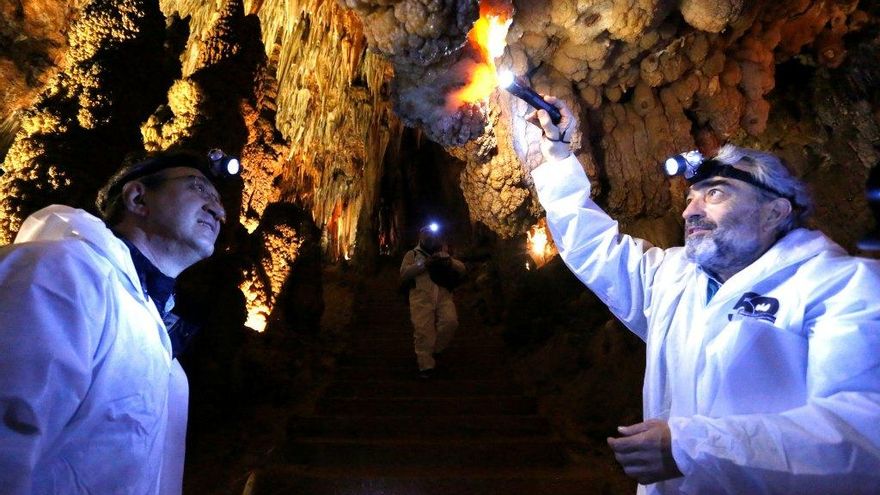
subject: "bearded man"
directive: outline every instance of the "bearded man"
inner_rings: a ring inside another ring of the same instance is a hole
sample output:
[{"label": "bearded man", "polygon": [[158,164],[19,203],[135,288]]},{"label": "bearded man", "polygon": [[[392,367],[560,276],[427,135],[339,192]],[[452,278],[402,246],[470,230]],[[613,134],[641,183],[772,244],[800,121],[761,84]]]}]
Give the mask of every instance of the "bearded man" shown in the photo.
[{"label": "bearded man", "polygon": [[557,126],[542,109],[528,119],[543,129],[541,147],[546,162],[530,171],[561,257],[578,278],[596,294],[625,326],[646,342],[646,369],[643,393],[644,422],[617,428],[621,436],[607,440],[623,470],[640,484],[639,493],[665,494],[756,493],[880,494],[880,262],[853,257],[820,232],[802,227],[813,207],[807,189],[773,154],[727,145],[691,173],[684,219],[685,245],[664,250],[619,232],[617,224],[590,199],[590,181],[567,145],[576,121],[567,106],[556,98],[547,98],[563,115]]}]

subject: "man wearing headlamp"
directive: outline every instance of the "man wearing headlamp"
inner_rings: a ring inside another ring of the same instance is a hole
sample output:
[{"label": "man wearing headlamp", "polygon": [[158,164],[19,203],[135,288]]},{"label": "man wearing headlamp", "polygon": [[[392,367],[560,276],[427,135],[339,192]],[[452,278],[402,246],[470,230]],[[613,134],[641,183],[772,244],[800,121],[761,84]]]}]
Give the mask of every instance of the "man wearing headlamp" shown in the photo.
[{"label": "man wearing headlamp", "polygon": [[181,493],[189,384],[176,358],[191,332],[172,312],[175,279],[181,271],[212,254],[225,212],[213,182],[220,168],[231,174],[234,168],[224,156],[207,156],[186,152],[166,152],[120,169],[100,191],[97,204],[104,221],[82,210],[60,205],[49,206],[26,218],[13,244],[0,249],[0,490],[4,495],[93,493],[98,494],[177,494]]},{"label": "man wearing headlamp", "polygon": [[684,212],[685,246],[663,250],[619,232],[616,223],[590,199],[590,182],[566,143],[577,122],[565,104],[550,96],[563,115],[557,126],[543,110],[528,118],[544,131],[541,146],[546,162],[531,172],[551,231],[563,260],[627,327],[646,342],[647,363],[643,393],[644,422],[619,428],[620,437],[607,440],[626,473],[640,483],[640,493],[745,493],[852,494],[880,492],[880,262],[852,257],[821,233],[801,227],[813,208],[805,187],[774,155],[727,145],[711,160],[691,162],[690,187]]}]

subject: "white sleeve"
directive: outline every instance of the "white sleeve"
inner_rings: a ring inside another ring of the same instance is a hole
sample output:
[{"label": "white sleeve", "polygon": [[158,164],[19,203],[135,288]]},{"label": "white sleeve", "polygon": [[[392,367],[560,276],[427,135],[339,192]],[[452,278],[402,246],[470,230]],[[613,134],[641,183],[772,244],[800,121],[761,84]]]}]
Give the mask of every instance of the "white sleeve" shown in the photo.
[{"label": "white sleeve", "polygon": [[418,275],[419,268],[415,266],[415,254],[414,250],[408,250],[405,254],[401,264],[399,272],[401,281],[407,281]]},{"label": "white sleeve", "polygon": [[35,469],[46,452],[59,447],[61,429],[70,421],[89,388],[98,333],[104,325],[96,319],[102,319],[105,296],[100,289],[107,277],[97,278],[95,269],[88,266],[83,257],[72,254],[54,244],[16,246],[0,251],[0,373],[0,483],[4,494],[30,494]]},{"label": "white sleeve", "polygon": [[466,271],[466,265],[461,261],[455,258],[451,258],[451,264],[454,270],[460,274],[460,275],[464,275]]},{"label": "white sleeve", "polygon": [[880,299],[880,271],[875,263],[854,263],[848,271],[827,270],[820,291],[807,295],[812,302],[806,311],[804,329],[809,337],[807,372],[808,401],[806,405],[776,414],[754,414],[716,418],[700,416],[670,419],[673,455],[685,477],[682,489],[686,493],[724,492],[728,493],[867,494],[880,494]]},{"label": "white sleeve", "polygon": [[626,326],[645,341],[647,333],[647,323],[644,310],[653,277],[663,258],[663,251],[640,239],[619,233],[618,224],[603,211],[590,198],[590,183],[580,163],[572,155],[564,160],[546,163],[532,171],[539,199],[547,214],[547,223],[562,259],[575,275],[595,293]]}]

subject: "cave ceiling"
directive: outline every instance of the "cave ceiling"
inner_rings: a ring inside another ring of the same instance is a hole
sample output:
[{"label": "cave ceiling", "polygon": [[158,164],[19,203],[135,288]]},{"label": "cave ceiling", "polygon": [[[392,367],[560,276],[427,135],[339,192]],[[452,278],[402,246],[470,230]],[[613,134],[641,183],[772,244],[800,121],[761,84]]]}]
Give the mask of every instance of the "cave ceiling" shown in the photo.
[{"label": "cave ceiling", "polygon": [[[770,2],[731,0],[483,0],[117,0],[0,0],[0,72],[6,84],[0,92],[0,153],[6,173],[0,178],[0,239],[10,242],[24,217],[50,202],[66,202],[89,208],[96,189],[126,156],[182,145],[222,148],[241,157],[246,169],[238,200],[239,223],[246,235],[278,238],[260,230],[265,209],[274,203],[294,204],[308,212],[319,230],[325,254],[348,258],[371,239],[380,181],[386,167],[398,158],[403,127],[414,127],[461,163],[459,182],[471,221],[485,224],[503,238],[520,237],[542,217],[527,172],[540,161],[533,144],[538,131],[522,119],[530,110],[525,103],[494,87],[494,71],[509,68],[540,92],[564,98],[582,121],[572,144],[595,186],[594,195],[629,228],[663,246],[677,243],[684,185],[659,175],[659,164],[670,155],[697,147],[708,152],[727,141],[778,151],[814,187],[817,197],[830,203],[817,211],[820,225],[848,248],[870,223],[860,186],[878,159],[878,7],[868,0],[785,0]],[[488,18],[503,26],[503,50],[495,57],[478,32]],[[277,259],[294,259],[298,244],[292,241]],[[263,287],[278,285],[275,275],[266,274]]]}]

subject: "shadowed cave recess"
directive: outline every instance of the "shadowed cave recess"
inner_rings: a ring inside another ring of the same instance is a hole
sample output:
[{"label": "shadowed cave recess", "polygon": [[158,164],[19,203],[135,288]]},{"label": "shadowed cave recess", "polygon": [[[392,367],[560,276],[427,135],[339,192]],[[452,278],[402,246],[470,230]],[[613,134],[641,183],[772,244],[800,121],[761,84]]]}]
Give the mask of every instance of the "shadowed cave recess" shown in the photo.
[{"label": "shadowed cave recess", "polygon": [[[668,156],[696,148],[710,153],[725,142],[777,152],[811,187],[817,206],[814,224],[852,253],[861,254],[855,243],[875,226],[864,192],[865,181],[880,159],[880,7],[869,0],[677,0],[243,0],[0,0],[0,169],[0,242],[10,243],[27,214],[58,202],[94,211],[94,193],[124,160],[176,146],[222,149],[242,159],[243,176],[220,191],[229,215],[213,257],[187,271],[179,281],[179,311],[199,320],[203,329],[184,359],[192,388],[186,493],[240,493],[272,459],[287,422],[310,409],[335,367],[353,352],[348,343],[358,330],[358,295],[366,279],[397,267],[425,223],[439,221],[455,254],[466,260],[470,274],[457,299],[504,338],[507,366],[563,438],[600,448],[613,426],[639,420],[644,349],[562,265],[547,232],[528,171],[540,164],[539,131],[522,120],[531,108],[497,87],[496,70],[512,70],[539,92],[563,98],[581,120],[571,146],[590,176],[594,198],[630,233],[663,247],[681,244],[685,183],[660,173]],[[619,472],[608,490],[632,491]]]}]

